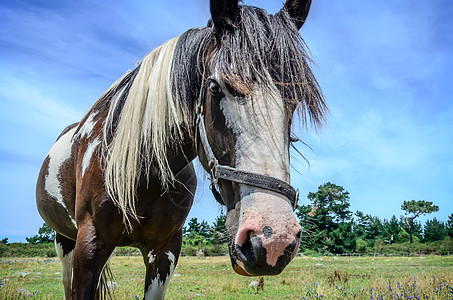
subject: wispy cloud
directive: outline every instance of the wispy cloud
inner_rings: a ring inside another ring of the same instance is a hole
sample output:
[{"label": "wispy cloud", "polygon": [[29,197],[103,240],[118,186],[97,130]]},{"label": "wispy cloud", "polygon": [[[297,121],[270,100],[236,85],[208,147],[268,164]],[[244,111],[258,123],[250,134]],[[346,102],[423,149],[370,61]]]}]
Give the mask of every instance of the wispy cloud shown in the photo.
[{"label": "wispy cloud", "polygon": [[453,64],[453,60],[450,54],[453,47],[451,35],[447,36],[453,29],[448,19],[452,16],[453,6],[444,1],[423,2],[391,1],[384,3],[354,2],[314,2],[307,27],[302,31],[318,63],[315,71],[331,106],[332,114],[323,135],[315,136],[311,133],[305,133],[305,141],[313,148],[314,152],[306,151],[311,167],[302,167],[302,176],[296,175],[292,179],[308,192],[316,190],[317,186],[327,181],[344,185],[351,193],[352,208],[385,217],[400,213],[399,208],[403,200],[422,199],[433,201],[442,207],[437,216],[444,220],[453,210],[453,205],[448,195],[453,175],[453,164],[450,153],[453,137],[452,75],[449,70]]}]

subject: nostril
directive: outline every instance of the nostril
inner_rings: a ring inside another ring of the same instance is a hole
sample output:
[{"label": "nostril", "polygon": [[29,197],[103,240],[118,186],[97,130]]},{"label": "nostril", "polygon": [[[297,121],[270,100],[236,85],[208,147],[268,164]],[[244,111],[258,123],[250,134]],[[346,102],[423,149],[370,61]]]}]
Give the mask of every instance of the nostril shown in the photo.
[{"label": "nostril", "polygon": [[238,257],[241,261],[248,264],[248,265],[263,264],[266,262],[266,250],[263,246],[263,242],[261,238],[253,231],[247,231],[247,238],[242,245],[235,244],[235,247]]},{"label": "nostril", "polygon": [[301,238],[301,230],[296,234],[296,238],[299,239]]},{"label": "nostril", "polygon": [[236,251],[241,261],[254,261],[255,259],[252,240],[256,236],[253,231],[248,231],[243,239],[244,239],[241,245],[237,244],[235,245]]},{"label": "nostril", "polygon": [[296,249],[298,248],[299,244],[299,239],[295,239],[293,242],[286,247],[285,252],[289,254],[293,254],[291,255],[292,257],[297,253]]},{"label": "nostril", "polygon": [[245,263],[249,265],[261,264],[265,263],[266,259],[266,249],[262,245],[262,241],[260,237],[254,235],[243,244],[242,246],[236,245],[236,251],[240,260]]},{"label": "nostril", "polygon": [[239,230],[236,237],[235,242],[237,245],[241,246],[245,243],[251,238],[251,236],[255,234],[255,231],[251,230],[253,229],[246,230],[248,229],[242,229],[244,230]]},{"label": "nostril", "polygon": [[251,237],[251,239],[252,249],[255,262],[261,264],[265,263],[266,261],[266,250],[263,246],[263,243],[260,237],[259,237],[255,235]]}]

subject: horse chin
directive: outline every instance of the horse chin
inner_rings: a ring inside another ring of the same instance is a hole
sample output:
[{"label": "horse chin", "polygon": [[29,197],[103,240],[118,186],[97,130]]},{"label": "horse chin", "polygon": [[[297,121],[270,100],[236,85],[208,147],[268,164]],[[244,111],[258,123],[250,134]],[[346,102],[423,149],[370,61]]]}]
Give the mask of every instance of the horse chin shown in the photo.
[{"label": "horse chin", "polygon": [[246,272],[245,269],[238,264],[243,264],[241,263],[232,259],[232,265],[233,269],[236,273],[240,275],[249,277],[250,276],[254,276]]},{"label": "horse chin", "polygon": [[253,276],[269,276],[278,275],[282,272],[292,259],[295,256],[292,256],[287,258],[276,266],[270,266],[266,264],[244,264],[241,260],[237,259],[231,259],[232,267],[235,272],[240,275],[248,277]]},{"label": "horse chin", "polygon": [[286,254],[279,257],[275,265],[268,265],[266,258],[266,253],[256,253],[252,254],[253,249],[246,250],[249,254],[245,256],[240,252],[245,250],[240,248],[236,245],[232,248],[230,244],[230,259],[233,270],[238,274],[244,276],[266,276],[279,275],[297,254],[300,242],[298,237],[287,249]]}]

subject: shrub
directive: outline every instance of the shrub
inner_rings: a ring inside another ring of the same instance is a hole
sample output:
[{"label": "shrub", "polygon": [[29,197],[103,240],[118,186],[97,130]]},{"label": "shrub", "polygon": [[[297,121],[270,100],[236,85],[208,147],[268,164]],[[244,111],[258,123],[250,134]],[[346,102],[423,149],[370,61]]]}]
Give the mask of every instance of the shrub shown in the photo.
[{"label": "shrub", "polygon": [[420,243],[419,240],[414,238],[414,243],[412,244],[408,242],[397,244],[399,243],[391,244],[391,245],[380,243],[382,242],[377,241],[371,251],[376,253],[397,255],[404,254],[414,255],[423,254],[430,254],[445,255],[449,253],[453,252],[453,241],[451,238],[447,237],[442,240],[429,243]]},{"label": "shrub", "polygon": [[141,256],[141,254],[140,250],[134,247],[119,247],[115,248],[113,255],[116,256]]},{"label": "shrub", "polygon": [[181,254],[183,256],[196,256],[200,249],[202,249],[205,256],[217,256],[228,255],[228,247],[226,243],[222,244],[212,245],[198,245],[196,246],[188,244],[184,244],[182,245]]},{"label": "shrub", "polygon": [[316,257],[319,256],[318,252],[317,252],[314,250],[309,249],[307,250],[306,250],[303,252],[305,256],[312,256]]},{"label": "shrub", "polygon": [[11,243],[7,245],[4,244],[0,245],[0,257],[56,257],[56,252],[54,247],[55,247],[53,243],[30,244],[22,243]]},{"label": "shrub", "polygon": [[6,249],[9,247],[5,244],[0,243],[0,257],[1,257],[5,256],[3,254],[6,250]]},{"label": "shrub", "polygon": [[399,243],[405,243],[409,241],[410,240],[410,236],[408,232],[403,228],[401,228],[401,229],[397,236],[396,237],[396,242]]},{"label": "shrub", "polygon": [[367,242],[362,239],[361,240],[360,238],[356,240],[356,246],[355,248],[356,252],[362,253],[367,252]]},{"label": "shrub", "polygon": [[197,247],[190,245],[183,245],[181,251],[181,255],[184,256],[196,256],[197,251],[198,251]]},{"label": "shrub", "polygon": [[204,252],[206,256],[216,256],[227,255],[228,253],[228,247],[226,243],[224,244],[220,244],[208,246],[204,247]]}]

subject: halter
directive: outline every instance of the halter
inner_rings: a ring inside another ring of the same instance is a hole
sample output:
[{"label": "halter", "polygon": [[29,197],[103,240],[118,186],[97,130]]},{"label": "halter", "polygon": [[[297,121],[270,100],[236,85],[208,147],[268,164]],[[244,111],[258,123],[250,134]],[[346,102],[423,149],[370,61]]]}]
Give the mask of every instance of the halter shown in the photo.
[{"label": "halter", "polygon": [[[271,176],[250,172],[219,164],[207,139],[206,129],[203,117],[204,113],[203,109],[205,100],[205,85],[203,84],[200,101],[197,110],[197,139],[199,138],[202,146],[202,150],[207,158],[211,184],[210,188],[214,196],[219,203],[225,204],[218,189],[218,179],[221,179],[273,191],[287,197],[294,211],[297,206],[299,195],[299,189],[295,190],[291,185],[277,178]],[[196,141],[197,153],[199,152],[198,145]]]}]

